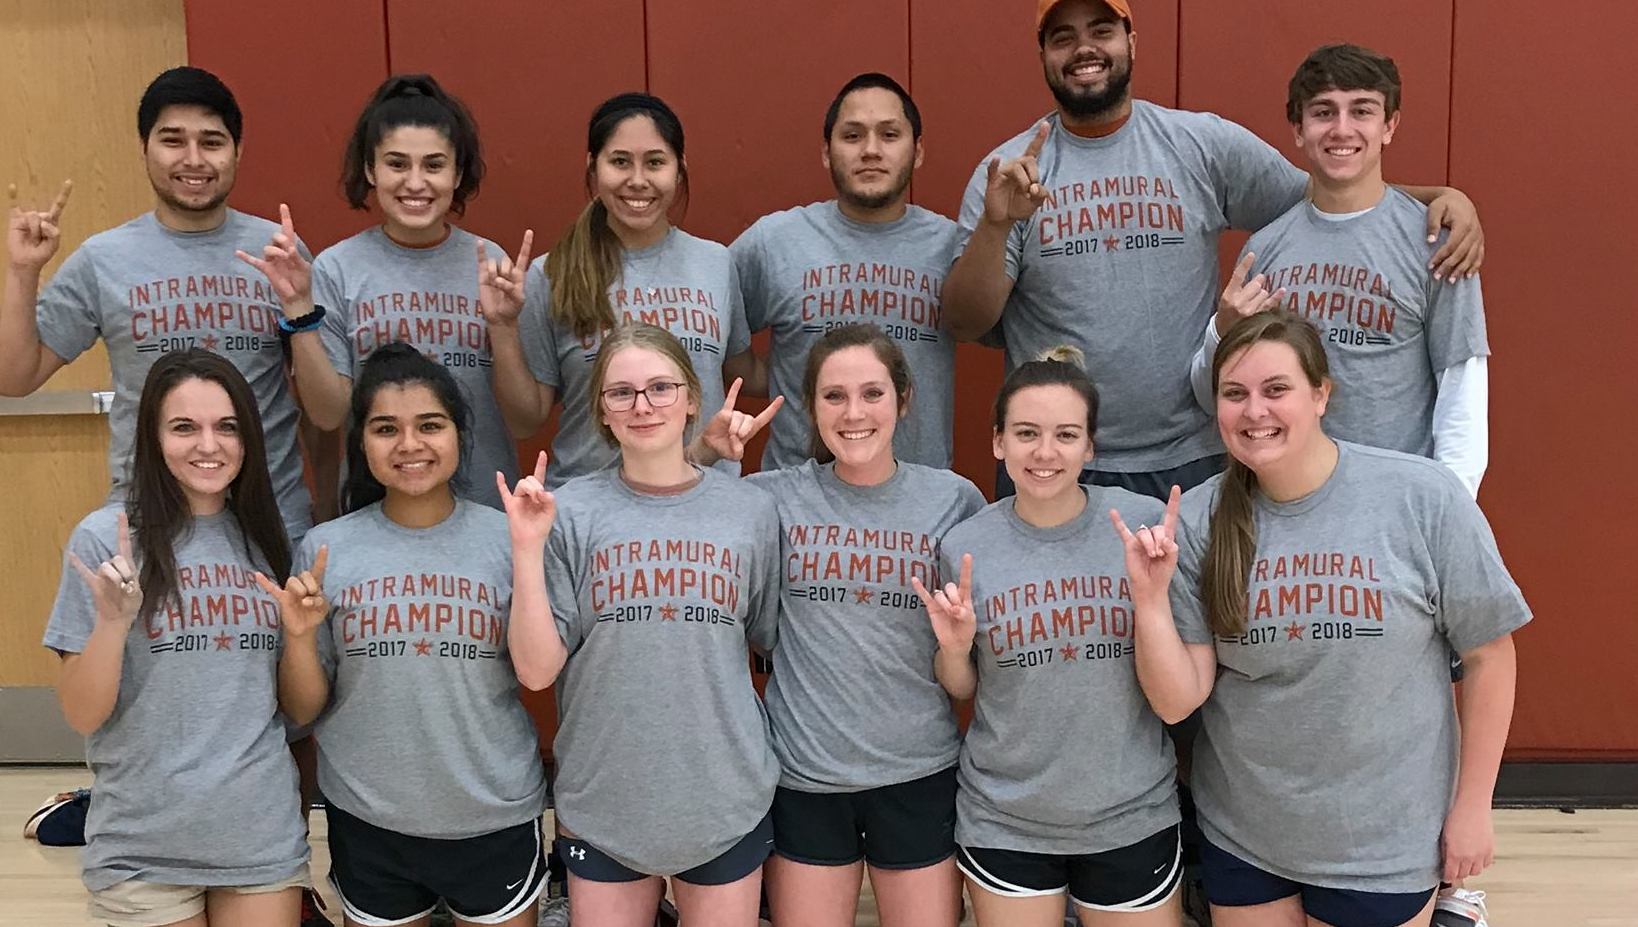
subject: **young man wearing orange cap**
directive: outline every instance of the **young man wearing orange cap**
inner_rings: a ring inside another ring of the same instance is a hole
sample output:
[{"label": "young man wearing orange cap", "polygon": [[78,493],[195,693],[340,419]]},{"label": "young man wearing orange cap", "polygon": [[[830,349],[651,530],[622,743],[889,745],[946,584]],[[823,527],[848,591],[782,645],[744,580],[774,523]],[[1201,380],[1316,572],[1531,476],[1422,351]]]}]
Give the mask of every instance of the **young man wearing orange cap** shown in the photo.
[{"label": "young man wearing orange cap", "polygon": [[[1095,441],[1098,453],[1083,480],[1164,498],[1174,483],[1188,489],[1222,468],[1222,449],[1207,414],[1194,400],[1189,381],[1190,360],[1218,303],[1217,241],[1224,228],[1257,230],[1303,200],[1308,177],[1247,129],[1215,115],[1175,110],[1130,97],[1136,43],[1129,0],[1039,0],[1036,20],[1044,77],[1058,104],[1055,111],[984,158],[969,182],[959,218],[964,249],[947,276],[943,296],[946,321],[958,338],[975,339],[999,329],[1009,369],[1060,343],[1082,348],[1103,399]],[[1472,204],[1459,192],[1442,188],[1404,188],[1429,207],[1429,227],[1451,226],[1451,238],[1434,258],[1442,275],[1472,273],[1482,258],[1482,236]]]}]

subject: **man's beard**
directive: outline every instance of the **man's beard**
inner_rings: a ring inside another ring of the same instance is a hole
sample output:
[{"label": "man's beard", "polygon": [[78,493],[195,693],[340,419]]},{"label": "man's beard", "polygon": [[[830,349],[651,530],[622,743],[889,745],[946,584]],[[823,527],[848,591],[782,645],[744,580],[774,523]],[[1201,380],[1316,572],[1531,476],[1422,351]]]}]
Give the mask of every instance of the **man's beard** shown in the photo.
[{"label": "man's beard", "polygon": [[223,205],[229,197],[231,189],[219,193],[200,205],[181,200],[174,196],[169,189],[155,184],[153,188],[157,198],[167,206],[178,212],[185,213],[209,213]]},{"label": "man's beard", "polygon": [[889,205],[902,197],[910,184],[912,172],[912,168],[907,168],[898,175],[890,188],[880,193],[872,194],[861,194],[850,189],[847,183],[847,176],[841,167],[833,163],[831,169],[833,185],[842,199],[859,208],[869,210],[879,209]]},{"label": "man's beard", "polygon": [[1060,108],[1071,117],[1078,120],[1095,119],[1106,115],[1115,109],[1127,98],[1131,77],[1130,65],[1118,71],[1111,64],[1107,81],[1103,91],[1078,91],[1071,88],[1062,80],[1048,80],[1049,86]]}]

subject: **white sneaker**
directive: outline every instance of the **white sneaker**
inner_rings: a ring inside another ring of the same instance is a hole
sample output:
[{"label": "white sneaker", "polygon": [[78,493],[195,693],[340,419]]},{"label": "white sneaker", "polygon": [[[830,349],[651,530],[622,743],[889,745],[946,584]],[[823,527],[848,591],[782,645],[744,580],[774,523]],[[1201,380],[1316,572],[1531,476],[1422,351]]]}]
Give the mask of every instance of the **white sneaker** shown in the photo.
[{"label": "white sneaker", "polygon": [[542,897],[539,910],[538,927],[570,927],[569,904],[567,897]]},{"label": "white sneaker", "polygon": [[1490,927],[1485,902],[1485,893],[1481,890],[1469,890],[1455,886],[1440,890],[1432,920],[1433,927]]}]

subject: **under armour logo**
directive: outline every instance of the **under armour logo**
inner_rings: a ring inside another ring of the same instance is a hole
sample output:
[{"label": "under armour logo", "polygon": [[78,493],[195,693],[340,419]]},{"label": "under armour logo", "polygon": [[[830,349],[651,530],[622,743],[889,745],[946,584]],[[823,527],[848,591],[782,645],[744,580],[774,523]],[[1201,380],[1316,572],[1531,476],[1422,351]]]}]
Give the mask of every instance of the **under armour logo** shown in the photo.
[{"label": "under armour logo", "polygon": [[579,860],[584,860],[586,857],[586,853],[583,847],[571,846],[568,849],[570,857]]}]

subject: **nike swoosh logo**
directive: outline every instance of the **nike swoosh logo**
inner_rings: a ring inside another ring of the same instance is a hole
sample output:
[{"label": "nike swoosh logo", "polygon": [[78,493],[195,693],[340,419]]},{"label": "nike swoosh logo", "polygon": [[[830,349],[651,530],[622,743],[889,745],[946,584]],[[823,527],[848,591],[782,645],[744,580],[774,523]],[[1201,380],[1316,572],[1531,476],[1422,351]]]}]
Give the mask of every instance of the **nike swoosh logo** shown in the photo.
[{"label": "nike swoosh logo", "polygon": [[1167,864],[1163,864],[1155,870],[1154,870],[1153,874],[1159,874],[1167,868]]},{"label": "nike swoosh logo", "polygon": [[504,887],[507,890],[512,890],[520,886],[525,879],[521,879],[516,882],[510,884]]}]

